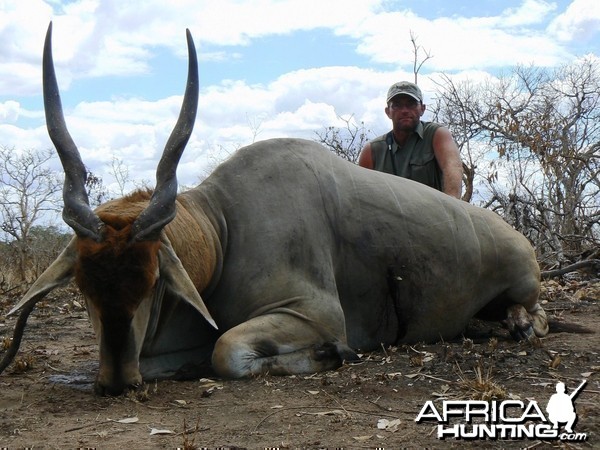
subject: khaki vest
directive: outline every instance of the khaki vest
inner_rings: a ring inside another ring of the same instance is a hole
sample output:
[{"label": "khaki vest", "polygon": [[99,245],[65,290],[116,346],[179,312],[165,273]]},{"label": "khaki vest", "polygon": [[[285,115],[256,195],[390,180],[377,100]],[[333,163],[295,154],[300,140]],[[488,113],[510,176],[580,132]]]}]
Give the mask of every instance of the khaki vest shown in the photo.
[{"label": "khaki vest", "polygon": [[420,122],[415,131],[409,138],[403,147],[399,148],[393,137],[392,132],[382,135],[370,142],[374,170],[393,174],[419,182],[442,191],[442,173],[435,158],[433,147],[433,137],[435,132],[441,125],[430,122]]}]

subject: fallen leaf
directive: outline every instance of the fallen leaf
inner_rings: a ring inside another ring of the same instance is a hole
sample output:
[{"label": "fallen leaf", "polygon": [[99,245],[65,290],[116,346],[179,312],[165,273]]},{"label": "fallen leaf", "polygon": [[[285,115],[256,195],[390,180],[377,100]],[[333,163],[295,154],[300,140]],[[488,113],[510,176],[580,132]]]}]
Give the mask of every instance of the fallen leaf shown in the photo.
[{"label": "fallen leaf", "polygon": [[423,363],[431,361],[435,358],[435,355],[433,353],[425,352],[424,351],[424,355],[422,361]]},{"label": "fallen leaf", "polygon": [[549,367],[553,369],[555,369],[559,366],[561,362],[561,358],[560,355],[556,354],[550,363]]},{"label": "fallen leaf", "polygon": [[199,380],[199,384],[200,388],[208,389],[212,388],[213,389],[223,389],[223,384],[211,379],[206,378],[202,378]]},{"label": "fallen leaf", "polygon": [[340,415],[345,414],[345,412],[341,410],[328,410],[330,411],[314,412],[301,412],[296,414],[297,416],[310,415],[321,416],[336,415]]},{"label": "fallen leaf", "polygon": [[400,419],[389,420],[387,419],[379,419],[377,423],[377,427],[378,429],[393,432],[397,431],[397,429],[401,422]]},{"label": "fallen leaf", "polygon": [[220,389],[220,388],[216,386],[212,386],[205,390],[200,394],[202,398],[206,398],[211,396],[215,390],[216,389]]},{"label": "fallen leaf", "polygon": [[128,417],[130,418],[126,418],[118,420],[116,422],[124,424],[128,424],[135,423],[139,421],[139,418],[137,417]]},{"label": "fallen leaf", "polygon": [[344,411],[340,410],[329,410],[331,411],[326,411],[314,413],[308,413],[311,414],[319,416],[331,415],[344,414]]},{"label": "fallen leaf", "polygon": [[583,378],[588,378],[594,373],[592,372],[585,372],[580,374]]},{"label": "fallen leaf", "polygon": [[367,435],[363,436],[359,436],[353,437],[353,439],[359,442],[362,442],[372,438],[372,435]]},{"label": "fallen leaf", "polygon": [[450,389],[448,385],[442,385],[440,391],[442,392],[432,392],[432,395],[438,397],[446,397]]},{"label": "fallen leaf", "polygon": [[312,395],[316,395],[320,392],[316,390],[308,390],[307,392]]},{"label": "fallen leaf", "polygon": [[538,386],[547,387],[554,384],[555,383],[547,382],[541,382],[539,383],[533,383],[530,385],[534,386]]},{"label": "fallen leaf", "polygon": [[187,402],[184,400],[174,400],[174,402],[180,405],[187,405]]},{"label": "fallen leaf", "polygon": [[150,435],[158,435],[171,434],[175,434],[175,432],[170,430],[162,429],[151,428]]},{"label": "fallen leaf", "polygon": [[377,428],[379,429],[383,429],[387,428],[388,424],[389,424],[389,420],[387,419],[379,419],[377,423]]}]

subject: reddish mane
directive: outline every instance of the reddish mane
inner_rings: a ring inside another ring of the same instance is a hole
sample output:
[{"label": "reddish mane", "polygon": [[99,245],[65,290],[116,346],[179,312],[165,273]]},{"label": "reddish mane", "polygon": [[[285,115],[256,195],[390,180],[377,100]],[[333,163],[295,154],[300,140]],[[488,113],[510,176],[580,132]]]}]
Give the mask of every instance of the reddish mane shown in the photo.
[{"label": "reddish mane", "polygon": [[158,271],[158,250],[161,245],[160,241],[131,241],[131,226],[139,214],[147,205],[152,193],[148,190],[138,190],[123,198],[111,201],[99,207],[96,212],[104,224],[102,242],[97,242],[91,239],[78,238],[78,252],[79,256],[75,272],[76,282],[81,290],[98,308],[102,314],[120,312],[126,316],[133,316],[140,300],[148,294],[155,284]]}]

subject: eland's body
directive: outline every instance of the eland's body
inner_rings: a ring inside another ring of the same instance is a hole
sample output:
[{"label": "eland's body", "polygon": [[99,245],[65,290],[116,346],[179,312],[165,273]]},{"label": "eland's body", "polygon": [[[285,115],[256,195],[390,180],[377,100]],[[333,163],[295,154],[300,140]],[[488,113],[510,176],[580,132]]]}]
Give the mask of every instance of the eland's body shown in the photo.
[{"label": "eland's body", "polygon": [[[69,212],[73,199],[65,199],[65,219],[77,233],[66,249],[13,310],[32,305],[53,288],[74,278],[85,296],[100,348],[100,364],[96,391],[115,394],[146,379],[199,376],[209,369],[224,377],[241,377],[259,373],[288,374],[328,370],[356,357],[354,349],[371,350],[386,344],[449,339],[458,335],[476,314],[488,319],[506,320],[510,330],[517,338],[547,333],[546,316],[538,303],[539,269],[530,243],[494,213],[462,202],[415,182],[359,167],[339,158],[313,142],[294,139],[268,140],[242,149],[215,170],[199,187],[178,195],[163,193],[174,181],[174,169],[187,139],[171,155],[169,144],[157,171],[157,188],[153,194],[141,192],[106,204],[92,212],[82,195]],[[181,116],[192,101],[187,94]],[[170,169],[164,169],[164,160],[171,160]],[[60,155],[65,143],[56,143]]]}]

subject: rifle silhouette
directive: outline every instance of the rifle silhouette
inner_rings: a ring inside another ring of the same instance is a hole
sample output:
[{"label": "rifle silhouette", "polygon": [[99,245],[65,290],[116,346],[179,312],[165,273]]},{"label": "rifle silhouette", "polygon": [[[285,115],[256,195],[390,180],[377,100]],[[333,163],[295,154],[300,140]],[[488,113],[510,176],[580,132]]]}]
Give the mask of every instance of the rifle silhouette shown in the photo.
[{"label": "rifle silhouette", "polygon": [[582,383],[570,394],[569,393],[569,397],[572,401],[574,399],[583,387],[587,382],[587,379],[584,379]]}]

